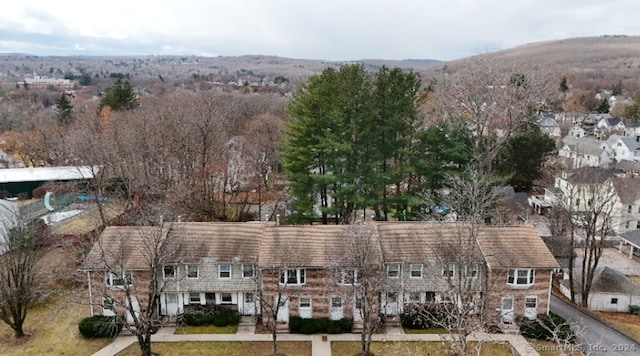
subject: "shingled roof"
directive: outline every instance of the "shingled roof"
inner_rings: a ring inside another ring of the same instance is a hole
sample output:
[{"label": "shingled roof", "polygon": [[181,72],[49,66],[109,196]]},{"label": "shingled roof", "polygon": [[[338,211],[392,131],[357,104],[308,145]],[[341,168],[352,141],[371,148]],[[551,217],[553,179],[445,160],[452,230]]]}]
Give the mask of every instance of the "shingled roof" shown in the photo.
[{"label": "shingled roof", "polygon": [[259,266],[264,267],[290,266],[303,267],[327,267],[336,260],[337,256],[341,256],[341,245],[349,226],[343,225],[294,225],[292,226],[272,226],[265,229],[260,251]]},{"label": "shingled roof", "polygon": [[560,268],[558,263],[536,231],[534,227],[525,225],[521,226],[499,227],[484,227],[480,232],[477,240],[480,248],[485,258],[487,265],[492,269],[519,268]]},{"label": "shingled roof", "polygon": [[195,222],[173,223],[170,233],[180,237],[180,243],[185,247],[185,251],[182,255],[185,262],[198,262],[203,258],[210,258],[222,262],[256,263],[258,259],[261,238],[265,227],[265,223],[215,223]]},{"label": "shingled roof", "polygon": [[148,270],[148,261],[144,252],[144,241],[152,237],[164,238],[169,228],[165,228],[161,231],[160,227],[146,226],[139,227],[135,226],[109,226],[104,230],[87,255],[83,264],[80,270],[112,270],[122,268],[128,270]]}]

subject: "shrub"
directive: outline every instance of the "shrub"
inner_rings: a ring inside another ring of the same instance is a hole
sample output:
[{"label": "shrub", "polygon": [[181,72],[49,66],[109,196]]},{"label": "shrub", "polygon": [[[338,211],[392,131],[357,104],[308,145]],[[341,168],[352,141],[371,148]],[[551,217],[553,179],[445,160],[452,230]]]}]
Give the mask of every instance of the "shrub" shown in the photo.
[{"label": "shrub", "polygon": [[183,314],[182,319],[185,325],[193,326],[197,326],[210,325],[214,323],[214,315],[210,313],[200,313],[196,314]]},{"label": "shrub", "polygon": [[341,319],[333,322],[338,325],[342,333],[350,333],[353,327],[353,320],[351,319]]},{"label": "shrub", "polygon": [[302,319],[302,323],[300,327],[300,333],[305,334],[312,334],[318,332],[318,328],[317,326],[316,319]]},{"label": "shrub", "polygon": [[640,305],[631,305],[630,304],[629,309],[630,314],[635,315],[640,315]]},{"label": "shrub", "polygon": [[296,316],[291,316],[289,319],[289,326],[290,332],[295,333],[299,333],[302,323],[303,318]]},{"label": "shrub", "polygon": [[558,315],[551,313],[549,315],[541,314],[537,315],[537,319],[531,320],[524,318],[519,318],[520,330],[523,336],[543,340],[553,340],[555,333],[557,338],[563,341],[574,342],[575,336],[570,326],[565,319]]},{"label": "shrub", "polygon": [[100,316],[93,316],[82,319],[79,325],[79,330],[82,335],[87,338],[107,338],[114,337],[119,334],[123,326],[123,325],[116,317]]},{"label": "shrub", "polygon": [[405,312],[400,315],[401,323],[403,327],[410,329],[425,329],[433,327],[441,327],[446,324],[446,320],[450,306],[447,304],[432,304],[434,303],[422,304],[415,303],[405,306]]},{"label": "shrub", "polygon": [[318,318],[320,319],[315,319],[316,327],[316,332],[323,333],[327,333],[330,326],[334,324],[334,322],[328,318]]}]

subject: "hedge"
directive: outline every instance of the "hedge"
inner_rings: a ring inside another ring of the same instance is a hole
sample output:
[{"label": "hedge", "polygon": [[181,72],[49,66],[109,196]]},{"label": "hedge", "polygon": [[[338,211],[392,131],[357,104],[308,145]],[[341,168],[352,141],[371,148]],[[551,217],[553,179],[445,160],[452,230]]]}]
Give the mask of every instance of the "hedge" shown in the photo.
[{"label": "hedge", "polygon": [[225,312],[216,314],[212,313],[205,313],[183,314],[181,318],[182,322],[186,325],[191,326],[197,326],[214,325],[220,327],[231,325],[235,325],[239,323],[240,315],[236,313],[230,312]]},{"label": "hedge", "polygon": [[116,317],[102,316],[93,316],[82,319],[79,324],[79,330],[82,335],[87,338],[109,338],[114,337],[119,334],[123,326],[123,324]]},{"label": "hedge", "polygon": [[350,333],[353,326],[353,321],[349,319],[332,320],[328,318],[318,318],[314,319],[310,318],[303,318],[295,316],[289,318],[289,326],[290,332],[295,333],[309,334],[320,333],[338,334],[341,333]]},{"label": "hedge", "polygon": [[569,324],[565,319],[558,315],[551,312],[549,315],[539,314],[536,319],[531,320],[524,318],[518,318],[518,322],[520,325],[520,331],[523,336],[543,340],[552,340],[555,332],[560,340],[572,343],[575,341],[575,335]]},{"label": "hedge", "polygon": [[640,305],[630,305],[629,308],[629,313],[633,315],[640,315]]}]

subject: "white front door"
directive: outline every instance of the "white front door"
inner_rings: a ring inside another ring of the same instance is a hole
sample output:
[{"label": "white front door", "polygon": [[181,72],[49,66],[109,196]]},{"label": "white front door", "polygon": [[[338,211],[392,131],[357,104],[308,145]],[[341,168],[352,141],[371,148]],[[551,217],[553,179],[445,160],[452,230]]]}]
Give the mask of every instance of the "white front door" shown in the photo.
[{"label": "white front door", "polygon": [[398,313],[398,293],[394,292],[387,292],[386,295],[384,308],[386,316],[387,315],[397,315]]},{"label": "white front door", "polygon": [[166,309],[166,315],[173,316],[179,314],[180,310],[180,304],[178,298],[178,294],[176,293],[166,293],[165,295]]},{"label": "white front door", "polygon": [[288,297],[284,296],[282,296],[279,298],[276,294],[275,298],[274,303],[275,306],[278,301],[280,298],[280,305],[277,314],[277,321],[280,322],[288,323],[289,319],[289,304]]},{"label": "white front door", "polygon": [[342,298],[338,296],[333,296],[335,297],[331,297],[330,318],[332,320],[339,320],[343,318],[344,317],[343,308]]},{"label": "white front door", "polygon": [[[140,314],[140,306],[137,297],[133,296],[131,298],[131,302],[132,308],[137,318]],[[127,321],[130,325],[134,323],[134,321],[133,317],[129,311],[127,311],[126,316]],[[128,310],[130,310],[129,307]]]},{"label": "white front door", "polygon": [[243,309],[242,314],[245,315],[255,315],[256,311],[256,304],[255,295],[256,294],[247,292],[243,294]]},{"label": "white front door", "polygon": [[363,299],[358,297],[356,297],[354,301],[353,318],[353,322],[358,322],[362,321],[362,309]]},{"label": "white front door", "polygon": [[501,321],[504,323],[512,323],[514,319],[514,301],[513,296],[503,296],[502,298],[501,309]]},{"label": "white front door", "polygon": [[527,296],[525,299],[525,311],[524,316],[529,319],[532,320],[536,319],[537,315],[537,311],[538,297],[536,296]]}]

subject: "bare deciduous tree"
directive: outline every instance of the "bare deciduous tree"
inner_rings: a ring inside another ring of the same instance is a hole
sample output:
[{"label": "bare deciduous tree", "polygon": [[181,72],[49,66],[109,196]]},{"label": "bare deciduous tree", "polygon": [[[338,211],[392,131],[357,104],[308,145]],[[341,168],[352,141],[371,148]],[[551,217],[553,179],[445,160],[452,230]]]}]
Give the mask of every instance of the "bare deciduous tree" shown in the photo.
[{"label": "bare deciduous tree", "polygon": [[41,262],[45,252],[44,246],[46,229],[40,219],[29,223],[19,223],[16,216],[17,212],[6,208],[5,204],[0,204],[0,211],[0,268],[0,320],[7,324],[14,332],[16,339],[26,336],[23,327],[29,311],[32,306],[48,294],[44,278]]},{"label": "bare deciduous tree", "polygon": [[[159,220],[153,221],[148,216],[136,218],[137,226],[107,228],[96,242],[86,258],[83,268],[87,273],[93,305],[101,305],[104,314],[114,314],[136,338],[143,356],[151,356],[151,337],[163,322],[159,312],[160,297],[168,282],[163,278],[164,266],[178,266],[190,250],[184,249],[180,236],[171,233],[171,225],[162,221],[162,215],[153,215]],[[198,249],[197,245],[189,248]]]},{"label": "bare deciduous tree", "polygon": [[334,284],[340,284],[344,293],[344,299],[353,301],[354,328],[358,328],[361,323],[362,330],[361,337],[362,355],[367,356],[371,354],[370,348],[373,334],[380,330],[382,324],[379,298],[386,278],[380,244],[380,237],[375,225],[367,223],[357,223],[346,227],[339,249],[340,254],[336,256],[335,262],[331,266]]}]

